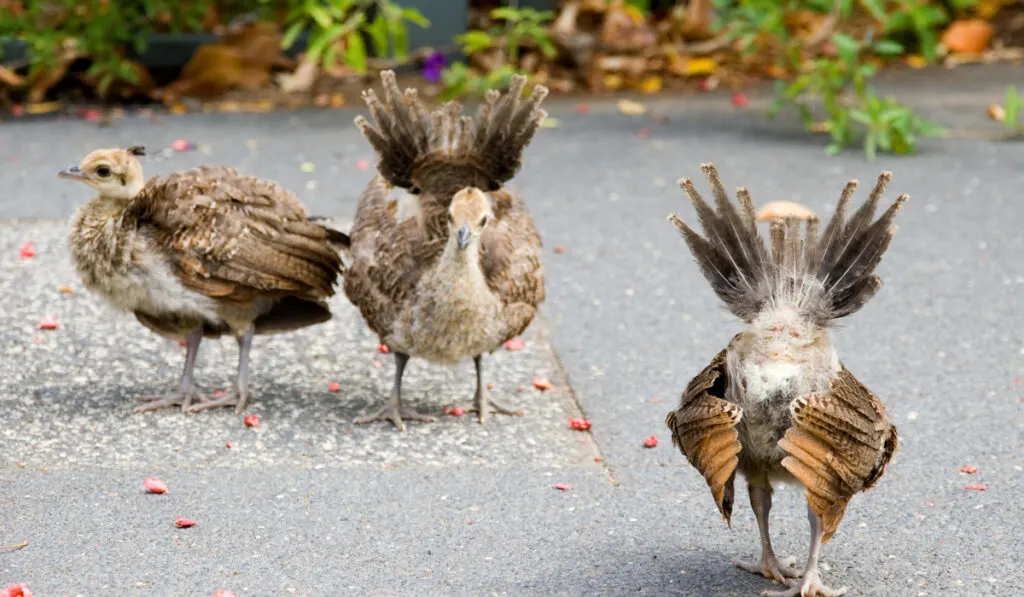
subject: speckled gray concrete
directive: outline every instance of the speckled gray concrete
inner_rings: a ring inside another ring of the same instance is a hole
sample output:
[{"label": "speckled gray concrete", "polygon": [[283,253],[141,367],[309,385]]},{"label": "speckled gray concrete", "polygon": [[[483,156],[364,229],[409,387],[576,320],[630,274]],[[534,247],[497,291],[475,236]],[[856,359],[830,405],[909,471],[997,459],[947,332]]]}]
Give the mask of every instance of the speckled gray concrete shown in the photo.
[{"label": "speckled gray concrete", "polygon": [[[147,167],[152,173],[208,160],[241,166],[291,185],[316,213],[350,215],[367,174],[354,163],[372,157],[350,123],[354,112],[168,117],[159,125],[127,120],[108,130],[81,123],[0,126],[0,218],[42,218],[45,222],[0,224],[0,409],[0,544],[30,539],[29,548],[0,554],[0,581],[25,581],[40,595],[208,595],[221,586],[242,595],[711,595],[751,597],[771,585],[730,567],[729,559],[757,554],[756,527],[742,496],[730,531],[719,519],[704,484],[668,442],[662,420],[685,384],[740,327],[720,309],[665,215],[693,213],[672,181],[683,175],[698,178],[701,161],[716,161],[728,186],[747,185],[757,202],[794,198],[822,211],[832,205],[847,178],[857,177],[868,187],[883,167],[895,171],[891,192],[908,191],[913,197],[898,218],[901,228],[881,269],[887,287],[836,334],[843,360],[887,402],[904,440],[879,488],[855,498],[837,535],[824,549],[827,583],[851,587],[850,595],[1011,596],[1024,594],[1022,562],[1024,463],[1024,320],[1019,297],[1024,286],[1021,146],[949,141],[926,143],[918,157],[866,163],[855,151],[831,160],[788,119],[765,125],[757,113],[732,110],[722,96],[653,102],[669,123],[618,115],[613,104],[592,104],[590,115],[576,115],[573,104],[550,103],[560,127],[541,131],[517,184],[527,195],[548,246],[564,245],[565,254],[548,253],[548,302],[522,353],[498,352],[489,371],[499,391],[512,394],[530,411],[524,419],[499,418],[482,429],[468,417],[415,426],[403,437],[386,426],[354,427],[348,421],[386,393],[391,368],[342,298],[332,323],[296,335],[259,340],[254,354],[255,394],[252,410],[264,420],[260,431],[246,430],[232,413],[131,415],[133,396],[175,382],[182,349],[146,334],[131,318],[113,316],[84,294],[59,295],[58,285],[77,286],[63,250],[63,223],[85,191],[51,177],[91,147],[140,143],[159,148],[179,137],[210,145],[210,155],[184,154]],[[886,82],[942,123],[981,128],[985,103],[999,98],[1007,69],[964,69],[927,78],[912,72]],[[470,365],[451,372],[418,364],[409,371],[409,396],[416,405],[435,409],[470,396]],[[777,495],[772,527],[779,552],[805,556],[807,530],[800,493],[783,489]],[[204,350],[199,378],[208,388],[227,383],[234,368],[235,347],[228,340]],[[591,434],[569,432],[564,425],[579,404],[594,424]],[[172,486],[170,496],[142,495],[140,481],[157,474]],[[551,375],[559,391],[543,395],[529,388],[534,374]],[[15,248],[27,238],[37,243],[38,258],[22,261]],[[40,333],[34,326],[47,313],[61,320],[61,330]],[[195,529],[174,529],[178,514],[198,520]],[[985,493],[963,490],[971,480],[988,484]],[[981,469],[973,478],[957,472],[967,462]],[[655,450],[640,445],[652,433],[662,440]],[[343,384],[340,394],[325,390],[331,380]],[[305,159],[317,165],[311,174],[299,170]]]}]

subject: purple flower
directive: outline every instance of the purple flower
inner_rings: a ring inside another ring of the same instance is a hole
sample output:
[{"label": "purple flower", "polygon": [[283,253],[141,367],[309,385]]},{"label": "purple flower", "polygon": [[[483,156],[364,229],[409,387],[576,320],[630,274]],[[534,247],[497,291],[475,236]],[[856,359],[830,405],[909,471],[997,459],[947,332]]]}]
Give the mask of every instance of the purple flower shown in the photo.
[{"label": "purple flower", "polygon": [[442,72],[445,66],[445,55],[441,52],[435,51],[424,60],[423,67],[423,75],[426,81],[430,83],[440,83]]}]

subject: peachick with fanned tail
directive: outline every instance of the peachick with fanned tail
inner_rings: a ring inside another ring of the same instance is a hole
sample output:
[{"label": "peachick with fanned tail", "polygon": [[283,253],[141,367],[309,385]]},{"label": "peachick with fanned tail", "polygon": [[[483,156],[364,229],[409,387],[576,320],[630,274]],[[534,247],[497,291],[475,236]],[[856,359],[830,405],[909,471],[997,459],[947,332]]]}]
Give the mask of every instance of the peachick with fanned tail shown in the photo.
[{"label": "peachick with fanned tail", "polygon": [[461,106],[453,101],[429,113],[412,90],[399,90],[394,73],[383,71],[384,101],[372,91],[363,92],[373,123],[360,116],[355,122],[378,154],[378,173],[361,196],[350,237],[352,260],[343,282],[346,296],[358,307],[368,325],[396,355],[396,379],[389,402],[380,412],[356,421],[390,420],[402,430],[405,419],[432,419],[401,406],[401,376],[408,357],[419,357],[435,363],[450,364],[473,357],[477,370],[477,389],[474,406],[483,422],[489,409],[508,414],[522,413],[489,396],[482,381],[481,357],[527,329],[545,295],[540,237],[523,199],[502,188],[521,167],[522,155],[546,114],[538,107],[548,91],[538,85],[528,99],[522,100],[525,78],[516,76],[506,94],[490,91],[475,117],[461,116]]},{"label": "peachick with fanned tail", "polygon": [[[787,590],[765,594],[784,597],[808,594],[836,597],[846,591],[823,586],[817,566],[819,548],[833,536],[852,497],[876,484],[897,448],[899,438],[882,402],[846,369],[833,348],[829,329],[833,321],[856,312],[878,292],[882,283],[874,272],[894,235],[893,218],[908,198],[903,194],[875,220],[875,213],[891,174],[883,172],[865,204],[847,219],[848,205],[858,183],[847,183],[832,218],[819,238],[817,217],[809,218],[802,238],[800,220],[791,218],[772,220],[768,244],[760,237],[751,196],[742,187],[737,193],[739,208],[732,204],[713,164],[701,166],[714,196],[714,208],[706,202],[687,178],[680,181],[696,211],[703,237],[674,214],[669,218],[682,234],[702,274],[730,311],[748,324],[687,386],[679,407],[665,418],[675,444],[704,478],[721,513],[729,521],[734,503],[734,482],[737,471],[746,478],[750,502],[758,522],[762,551],[760,561],[736,563],[738,567],[789,585]],[[794,566],[795,560],[777,557],[772,548],[768,522],[774,482],[804,486],[811,525],[811,552],[803,572]]]}]

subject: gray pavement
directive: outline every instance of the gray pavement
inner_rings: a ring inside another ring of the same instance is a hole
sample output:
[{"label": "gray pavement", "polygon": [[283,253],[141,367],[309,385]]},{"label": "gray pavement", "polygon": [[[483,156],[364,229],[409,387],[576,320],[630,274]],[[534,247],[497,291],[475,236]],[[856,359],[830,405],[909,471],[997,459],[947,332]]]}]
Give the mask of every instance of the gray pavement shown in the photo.
[{"label": "gray pavement", "polygon": [[[824,549],[825,582],[862,596],[1018,596],[1024,594],[1024,411],[1024,266],[1022,145],[959,141],[926,141],[919,156],[866,162],[857,150],[827,159],[821,140],[802,134],[791,117],[767,124],[755,110],[735,111],[723,95],[654,99],[649,106],[668,123],[618,114],[613,102],[591,102],[589,115],[576,114],[575,103],[549,102],[559,127],[541,131],[516,182],[532,207],[547,246],[548,300],[520,352],[499,351],[486,362],[493,390],[528,410],[523,419],[495,418],[482,428],[469,416],[411,425],[404,435],[385,425],[353,426],[349,422],[387,395],[392,365],[342,296],[334,299],[335,320],[300,333],[258,340],[253,353],[255,431],[228,410],[184,416],[176,410],[134,415],[135,396],[175,384],[184,351],[101,304],[80,287],[67,257],[65,220],[88,193],[53,174],[95,147],[136,144],[159,150],[180,137],[209,147],[145,165],[150,174],[207,162],[235,165],[291,186],[313,211],[347,221],[370,173],[355,166],[372,155],[350,121],[358,110],[250,115],[164,116],[160,123],[128,118],[105,130],[85,122],[0,125],[0,544],[30,544],[0,553],[0,583],[25,582],[36,595],[210,595],[220,587],[244,596],[754,595],[772,585],[730,566],[730,559],[758,554],[756,526],[741,489],[731,530],[721,521],[703,482],[670,443],[662,421],[686,383],[740,327],[717,303],[665,216],[694,214],[673,181],[683,175],[700,178],[699,163],[714,160],[729,187],[748,185],[757,203],[790,198],[825,212],[851,176],[869,187],[882,168],[895,171],[890,191],[912,194],[882,268],[884,291],[836,332],[840,355],[853,372],[886,401],[902,436],[901,449],[877,488],[854,499],[837,535]],[[989,69],[886,75],[886,84],[945,124],[984,129],[984,107],[1017,70]],[[435,412],[470,399],[472,363],[448,369],[414,361],[406,380],[409,403]],[[772,521],[777,550],[804,558],[808,535],[800,491],[780,487]],[[207,388],[225,387],[234,373],[235,346],[228,340],[204,344],[197,380]],[[153,475],[168,482],[170,495],[145,495],[141,480]],[[570,430],[566,419],[583,414],[594,423],[589,434]],[[19,259],[18,246],[34,241],[38,257]],[[57,331],[35,329],[47,314],[61,322]],[[534,376],[550,377],[554,391],[533,389]],[[177,515],[196,519],[193,529],[174,528]],[[654,450],[641,447],[649,434],[661,440]],[[966,463],[980,468],[973,477],[957,472]],[[963,489],[970,482],[986,483],[984,493]],[[755,107],[768,98],[752,92]]]}]

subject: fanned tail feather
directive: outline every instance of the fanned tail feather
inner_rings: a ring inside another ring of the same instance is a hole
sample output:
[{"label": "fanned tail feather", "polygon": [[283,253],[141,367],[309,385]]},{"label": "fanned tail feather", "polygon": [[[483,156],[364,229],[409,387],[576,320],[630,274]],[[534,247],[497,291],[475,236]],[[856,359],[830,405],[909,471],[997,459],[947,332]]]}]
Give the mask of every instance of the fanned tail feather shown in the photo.
[{"label": "fanned tail feather", "polygon": [[549,90],[537,84],[528,100],[521,101],[526,82],[526,77],[515,75],[505,95],[490,89],[475,117],[462,115],[462,105],[451,101],[431,112],[425,108],[414,89],[399,90],[394,71],[383,71],[381,75],[385,96],[382,102],[372,89],[363,92],[373,124],[361,116],[355,117],[356,124],[379,155],[378,170],[390,184],[417,192],[425,185],[478,184],[495,191],[515,175],[521,166],[522,154],[547,114],[539,107]]},{"label": "fanned tail feather", "polygon": [[759,233],[752,201],[746,189],[737,190],[738,209],[729,199],[714,164],[707,163],[702,168],[715,200],[714,209],[706,202],[689,179],[680,179],[680,185],[694,206],[703,234],[699,234],[673,213],[669,219],[679,229],[702,273],[732,313],[749,323],[768,304],[796,308],[821,325],[856,312],[881,289],[881,279],[874,273],[896,230],[892,220],[909,197],[903,193],[875,220],[875,214],[892,174],[887,171],[881,174],[867,201],[847,220],[847,210],[858,183],[851,180],[844,189],[831,219],[819,238],[819,222],[815,216],[807,220],[805,235],[801,236],[801,221],[795,217],[771,221],[767,247]]}]

